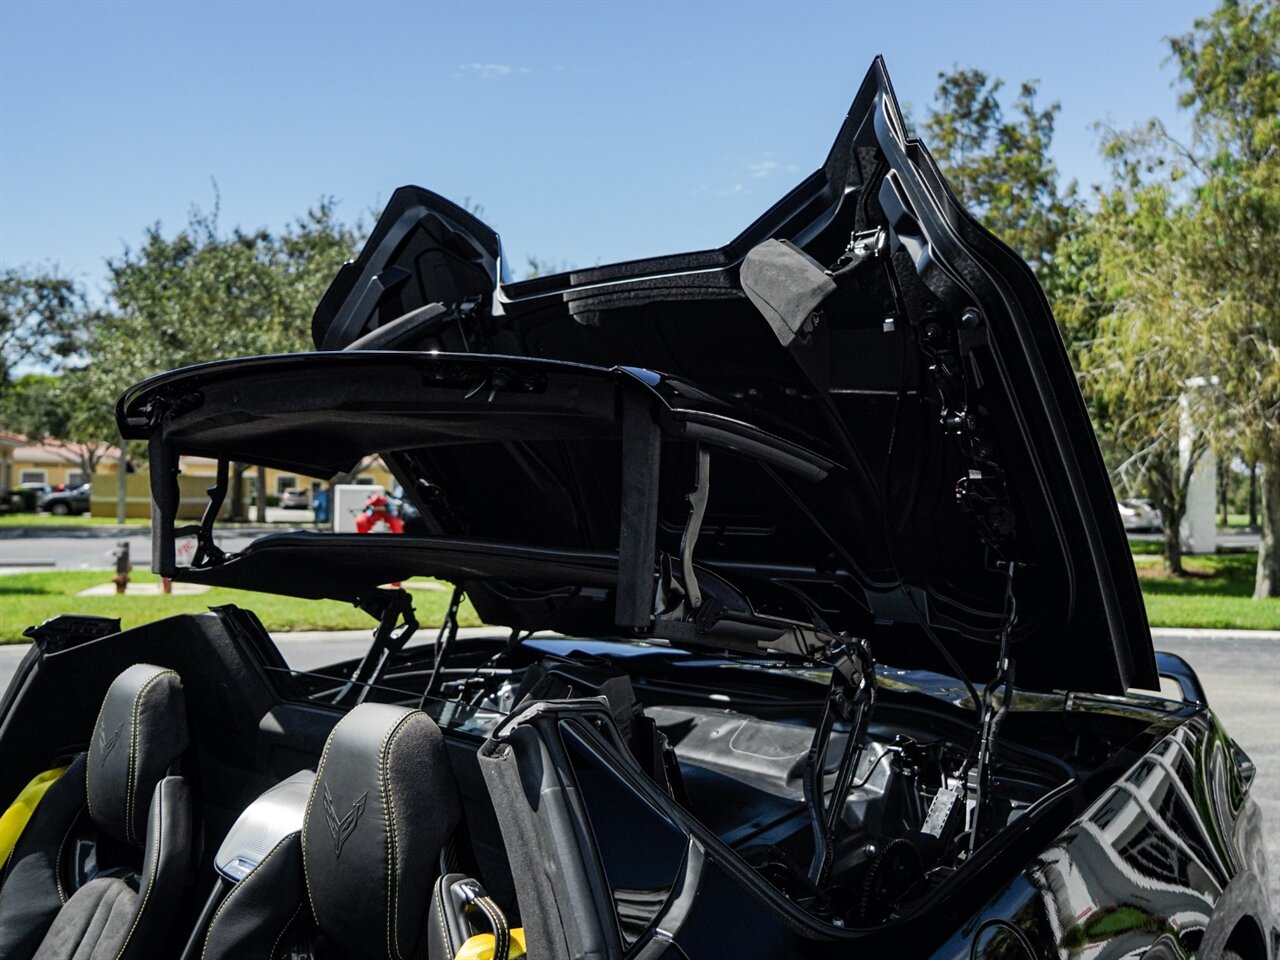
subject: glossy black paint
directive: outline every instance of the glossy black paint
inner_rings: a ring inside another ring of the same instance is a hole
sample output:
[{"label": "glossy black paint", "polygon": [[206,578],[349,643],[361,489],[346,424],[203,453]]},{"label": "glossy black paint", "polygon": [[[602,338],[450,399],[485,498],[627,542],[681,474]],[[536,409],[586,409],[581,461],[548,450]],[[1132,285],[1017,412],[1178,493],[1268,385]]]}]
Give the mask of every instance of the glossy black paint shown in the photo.
[{"label": "glossy black paint", "polygon": [[[897,956],[943,958],[1218,957],[1228,945],[1244,958],[1274,957],[1275,919],[1267,901],[1260,814],[1248,795],[1247,765],[1205,704],[1147,698],[1067,698],[1060,705],[1065,714],[1123,717],[1143,730],[1088,781],[1067,783],[1041,801],[924,903],[877,929],[857,930],[826,926],[802,914],[747,868],[721,838],[671,804],[614,744],[598,707],[565,705],[545,713],[534,709],[499,726],[489,742],[501,744],[522,728],[567,746],[572,767],[559,771],[562,787],[579,790],[586,804],[586,828],[595,838],[593,856],[614,896],[618,956],[634,944],[635,956],[688,958]],[[648,885],[615,879],[611,868],[636,856],[636,832],[655,839]],[[900,675],[900,692],[915,687],[930,697],[939,693],[938,679]],[[712,665],[681,658],[665,671],[673,676]],[[1037,712],[1051,705],[1039,699],[1023,708]],[[686,838],[682,855],[675,842],[677,833]],[[639,912],[636,903],[663,903]]]}]

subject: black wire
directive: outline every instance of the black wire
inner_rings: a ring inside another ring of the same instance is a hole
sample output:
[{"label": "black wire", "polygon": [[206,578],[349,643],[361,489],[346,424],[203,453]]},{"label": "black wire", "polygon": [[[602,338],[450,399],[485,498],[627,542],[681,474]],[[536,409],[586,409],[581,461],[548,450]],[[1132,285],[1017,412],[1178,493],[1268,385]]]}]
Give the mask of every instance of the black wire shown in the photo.
[{"label": "black wire", "polygon": [[861,780],[850,785],[850,791],[859,789],[867,784],[875,772],[879,765],[885,758],[891,756],[890,751],[886,750],[876,760],[866,774]]},{"label": "black wire", "polygon": [[[977,721],[976,738],[981,738],[983,711],[983,704],[975,686],[958,662],[933,630],[906,584],[894,552],[891,521],[892,513],[891,475],[896,437],[901,416],[902,401],[905,394],[908,351],[905,328],[900,353],[899,385],[896,395],[890,433],[881,480],[882,514],[886,549],[890,566],[898,582],[898,589],[911,607],[922,631],[943,658],[958,680],[963,683],[973,704]],[[889,263],[886,272],[896,305],[900,306],[896,282]],[[977,739],[971,745],[962,768],[967,766],[978,745]]]},{"label": "black wire", "polygon": [[897,395],[893,401],[893,416],[888,433],[888,448],[884,455],[884,469],[881,476],[881,499],[884,506],[882,513],[884,524],[884,547],[888,554],[888,562],[897,580],[897,587],[915,615],[915,621],[955,674],[956,679],[964,685],[978,715],[979,735],[982,730],[982,700],[978,695],[978,688],[936,634],[908,589],[893,550],[893,530],[891,524],[892,489],[890,485],[893,467],[893,447],[897,439],[897,426],[901,420],[902,400],[906,393],[906,333],[904,329],[902,336],[901,362],[897,382]]},{"label": "black wire", "polygon": [[582,591],[581,585],[573,587],[565,596],[563,600],[548,615],[540,625],[522,632],[519,628],[513,628],[507,643],[500,649],[477,665],[470,675],[461,681],[463,690],[477,676],[482,669],[491,665],[504,656],[512,652],[524,641],[535,633],[547,628],[555,619]]}]

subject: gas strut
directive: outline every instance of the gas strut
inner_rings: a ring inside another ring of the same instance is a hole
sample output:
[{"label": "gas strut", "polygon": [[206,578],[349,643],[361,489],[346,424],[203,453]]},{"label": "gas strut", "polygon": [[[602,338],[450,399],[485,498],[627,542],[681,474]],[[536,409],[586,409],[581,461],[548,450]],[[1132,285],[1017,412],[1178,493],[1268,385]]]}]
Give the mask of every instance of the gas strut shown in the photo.
[{"label": "gas strut", "polygon": [[[1009,655],[1010,634],[1016,618],[1017,606],[1013,590],[1014,561],[1010,560],[1006,566],[1007,570],[1005,603],[1006,613],[1000,636],[1000,648],[995,674],[985,688],[983,696],[983,710],[976,770],[976,786],[972,829],[970,835],[969,850],[970,856],[978,848],[980,832],[986,818],[986,807],[990,800],[992,772],[999,729],[1012,703],[1015,664]],[[995,699],[998,689],[1001,693],[998,706]]]},{"label": "gas strut", "polygon": [[[809,880],[817,887],[823,883],[830,868],[834,835],[865,746],[865,736],[876,697],[876,681],[873,658],[865,641],[843,637],[829,649],[832,676],[822,715],[808,754],[803,783],[814,839],[814,851],[808,874]],[[836,775],[830,808],[826,806],[824,767],[836,719],[848,722],[850,727]]]},{"label": "gas strut", "polygon": [[333,703],[341,703],[351,691],[356,690],[355,704],[363,703],[373,685],[377,684],[390,658],[404,646],[419,626],[409,594],[402,587],[394,590],[376,590],[367,598],[360,601],[361,608],[379,618],[379,626],[374,630],[372,643],[350,678],[333,698]]}]

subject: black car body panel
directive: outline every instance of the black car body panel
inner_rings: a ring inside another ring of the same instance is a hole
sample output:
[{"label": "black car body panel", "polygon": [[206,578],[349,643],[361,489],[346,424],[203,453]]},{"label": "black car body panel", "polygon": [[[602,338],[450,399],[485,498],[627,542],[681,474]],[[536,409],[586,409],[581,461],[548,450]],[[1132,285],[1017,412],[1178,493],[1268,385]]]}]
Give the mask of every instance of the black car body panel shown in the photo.
[{"label": "black car body panel", "polygon": [[[123,437],[149,444],[154,570],[172,579],[358,604],[379,622],[364,657],[309,670],[291,669],[255,616],[234,606],[120,631],[117,624],[72,615],[41,626],[0,707],[0,797],[86,742],[103,692],[119,670],[141,661],[177,670],[187,684],[203,834],[214,839],[262,792],[318,762],[337,720],[367,702],[422,709],[443,731],[464,823],[427,875],[464,870],[524,932],[533,960],[717,960],[724,957],[1102,958],[1276,958],[1280,937],[1268,892],[1251,762],[1221,728],[1190,665],[1153,649],[1131,558],[1089,422],[1043,295],[1026,266],[959,207],[923,146],[908,137],[881,62],[874,63],[824,165],[724,248],[508,283],[497,234],[465,210],[419,187],[397,190],[359,259],[343,268],[313,317],[316,352],[221,361],[157,376],[126,392],[116,410]],[[286,531],[229,554],[213,535],[234,463],[261,463],[324,480],[376,453],[393,472],[413,525],[400,537]],[[178,474],[184,453],[219,462],[202,521],[178,524]],[[419,644],[410,579],[427,574],[455,584],[439,634]],[[199,944],[223,881],[178,943]],[[457,616],[464,593],[489,627],[464,635]],[[334,858],[359,812],[331,817]],[[1145,695],[1165,677],[1180,696]]]}]

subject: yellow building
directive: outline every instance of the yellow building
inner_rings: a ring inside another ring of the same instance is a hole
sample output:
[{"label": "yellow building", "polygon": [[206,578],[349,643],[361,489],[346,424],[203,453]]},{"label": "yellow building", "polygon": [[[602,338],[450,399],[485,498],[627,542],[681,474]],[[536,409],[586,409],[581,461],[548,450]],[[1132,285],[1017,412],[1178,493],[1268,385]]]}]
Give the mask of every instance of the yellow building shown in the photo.
[{"label": "yellow building", "polygon": [[[265,471],[267,496],[269,501],[279,498],[286,490],[304,488],[312,495],[328,484],[328,478],[316,478],[287,472],[268,467]],[[389,490],[396,485],[396,481],[381,459],[376,458],[350,482],[361,484],[378,484]],[[208,458],[184,456],[180,458],[180,470],[183,475],[213,478],[216,474],[216,461]],[[257,467],[251,467],[245,475],[246,498],[253,497]]]},{"label": "yellow building", "polygon": [[[195,519],[201,516],[207,503],[207,490],[216,478],[217,462],[209,458],[182,456],[179,460],[179,503],[178,519]],[[308,503],[329,479],[308,477],[266,467],[265,478],[267,505],[274,506],[285,491],[300,488],[308,490]],[[117,515],[119,489],[117,474],[95,474],[91,494],[90,512],[92,516],[113,517]],[[146,517],[150,515],[150,476],[145,468],[128,476],[126,482],[126,517]],[[361,484],[378,484],[390,491],[396,482],[381,460],[375,460],[351,482]],[[243,496],[242,509],[251,516],[256,502],[256,467],[250,467],[243,476]],[[234,495],[229,490],[219,515],[225,517],[230,516]]]},{"label": "yellow building", "polygon": [[[5,464],[0,466],[0,489],[42,487],[75,486],[89,481],[91,477],[84,469],[83,462],[90,453],[98,460],[93,473],[115,475],[118,469],[119,452],[116,447],[103,445],[90,449],[80,445],[52,439],[34,443],[20,436],[0,434],[0,447],[12,442]],[[8,478],[3,475],[7,469]]]},{"label": "yellow building", "polygon": [[25,440],[18,436],[0,431],[0,495],[14,487],[13,452],[24,444]]},{"label": "yellow building", "polygon": [[[112,445],[93,450],[98,459],[92,476],[86,475],[82,463],[82,451],[77,445],[52,439],[34,444],[22,436],[0,432],[0,492],[14,488],[74,486],[87,481],[92,482],[91,515],[109,517],[117,515],[119,451]],[[217,462],[208,458],[184,456],[180,458],[181,517],[187,519],[200,516],[207,498],[205,492],[216,475]],[[329,478],[314,478],[266,467],[265,475],[267,505],[275,505],[286,490],[303,488],[312,496],[326,485]],[[150,507],[149,477],[144,463],[138,472],[129,474],[126,483],[126,515],[130,517],[149,517]],[[390,491],[397,483],[380,458],[376,458],[351,481],[360,484],[377,484]],[[244,509],[248,509],[256,503],[256,466],[245,472],[243,481]],[[222,513],[226,516],[232,499],[229,494]]]}]

